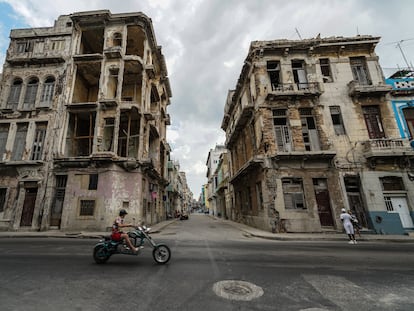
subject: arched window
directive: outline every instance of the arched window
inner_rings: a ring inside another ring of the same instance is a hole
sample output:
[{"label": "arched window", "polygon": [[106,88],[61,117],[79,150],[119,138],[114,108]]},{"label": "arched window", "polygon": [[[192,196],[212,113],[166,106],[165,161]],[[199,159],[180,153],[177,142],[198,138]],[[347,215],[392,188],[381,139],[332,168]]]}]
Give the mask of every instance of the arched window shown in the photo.
[{"label": "arched window", "polygon": [[40,100],[40,106],[45,107],[49,107],[51,104],[53,100],[55,83],[55,78],[51,76],[50,76],[48,77],[47,77],[43,85],[43,87]]},{"label": "arched window", "polygon": [[23,82],[20,78],[16,78],[11,86],[6,108],[9,109],[16,110],[18,105],[22,88]]},{"label": "arched window", "polygon": [[27,85],[26,90],[25,96],[23,104],[23,110],[30,110],[34,109],[37,93],[39,83],[38,79],[35,77],[30,79]]}]

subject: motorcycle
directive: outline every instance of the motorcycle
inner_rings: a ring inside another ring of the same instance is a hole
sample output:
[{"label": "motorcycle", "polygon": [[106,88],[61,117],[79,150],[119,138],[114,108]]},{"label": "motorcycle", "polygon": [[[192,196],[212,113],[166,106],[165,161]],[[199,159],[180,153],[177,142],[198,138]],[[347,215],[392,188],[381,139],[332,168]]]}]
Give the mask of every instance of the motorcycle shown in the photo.
[{"label": "motorcycle", "polygon": [[[159,264],[166,264],[170,260],[171,256],[171,252],[168,246],[162,243],[158,244],[154,241],[150,235],[150,228],[144,227],[137,227],[133,230],[127,233],[132,244],[137,248],[141,249],[146,241],[151,245],[153,249],[152,254],[154,260]],[[114,241],[109,237],[105,237],[104,240],[100,240],[95,246],[93,252],[93,257],[96,263],[101,264],[107,262],[109,258],[113,255],[117,254],[130,255],[138,255],[141,250],[135,253],[129,248],[123,240],[119,241]]]}]

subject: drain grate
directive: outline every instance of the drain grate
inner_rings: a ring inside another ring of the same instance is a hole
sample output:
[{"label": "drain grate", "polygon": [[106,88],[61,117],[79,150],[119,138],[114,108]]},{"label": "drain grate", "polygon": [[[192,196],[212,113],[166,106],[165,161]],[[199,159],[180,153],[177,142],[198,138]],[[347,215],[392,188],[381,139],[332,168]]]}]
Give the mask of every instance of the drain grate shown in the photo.
[{"label": "drain grate", "polygon": [[264,293],[261,287],[255,285],[251,283],[243,281],[231,280],[222,281],[218,282],[213,285],[213,291],[220,297],[232,300],[245,301],[249,301],[253,299],[261,297]]}]

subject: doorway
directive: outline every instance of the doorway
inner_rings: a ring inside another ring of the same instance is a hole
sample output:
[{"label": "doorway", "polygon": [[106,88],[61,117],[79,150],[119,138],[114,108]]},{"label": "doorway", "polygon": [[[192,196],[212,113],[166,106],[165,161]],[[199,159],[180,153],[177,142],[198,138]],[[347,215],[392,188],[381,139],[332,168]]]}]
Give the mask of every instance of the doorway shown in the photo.
[{"label": "doorway", "polygon": [[22,213],[21,218],[20,227],[26,226],[32,226],[32,223],[35,205],[37,194],[38,189],[37,187],[37,183],[26,183],[25,186],[25,196]]},{"label": "doorway", "polygon": [[320,222],[322,227],[333,227],[334,225],[330,203],[330,198],[327,186],[327,179],[321,178],[313,179],[313,182],[318,211]]}]

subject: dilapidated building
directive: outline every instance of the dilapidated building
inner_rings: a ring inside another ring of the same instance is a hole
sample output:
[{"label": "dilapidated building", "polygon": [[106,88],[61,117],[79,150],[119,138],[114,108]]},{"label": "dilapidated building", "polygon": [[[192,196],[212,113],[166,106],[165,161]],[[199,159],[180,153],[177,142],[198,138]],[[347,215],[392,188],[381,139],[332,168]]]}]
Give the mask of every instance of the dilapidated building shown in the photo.
[{"label": "dilapidated building", "polygon": [[166,141],[166,127],[171,122],[166,108],[170,103],[171,92],[165,60],[156,40],[151,19],[142,13],[113,14],[106,10],[76,13],[60,16],[52,27],[12,30],[1,81],[0,110],[0,229],[5,230],[105,230],[122,207],[128,211],[128,217],[136,222],[155,223],[166,218],[162,201],[167,183],[167,160],[170,149]]},{"label": "dilapidated building", "polygon": [[343,230],[338,216],[342,208],[351,209],[356,215],[364,228],[379,233],[403,233],[413,229],[414,185],[410,172],[414,167],[414,150],[410,147],[409,140],[400,136],[389,99],[391,87],[384,83],[384,77],[375,50],[380,38],[369,36],[358,36],[350,38],[337,37],[297,40],[252,41],[235,89],[230,91],[225,107],[222,128],[226,133],[226,147],[230,154],[230,180],[234,195],[234,220],[275,232],[320,232],[324,230]]}]

